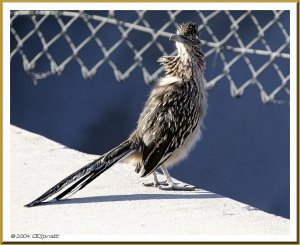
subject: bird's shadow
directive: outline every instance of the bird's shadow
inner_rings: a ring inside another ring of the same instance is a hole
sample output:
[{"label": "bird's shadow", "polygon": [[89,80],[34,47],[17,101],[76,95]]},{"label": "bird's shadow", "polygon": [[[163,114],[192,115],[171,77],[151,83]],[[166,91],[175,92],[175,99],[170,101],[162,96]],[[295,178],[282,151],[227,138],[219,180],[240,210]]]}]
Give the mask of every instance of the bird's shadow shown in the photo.
[{"label": "bird's shadow", "polygon": [[223,198],[223,196],[216,194],[204,191],[196,191],[198,192],[191,194],[180,194],[176,193],[174,194],[170,193],[154,194],[138,194],[120,195],[98,196],[86,197],[80,198],[62,199],[64,200],[54,201],[44,202],[38,205],[40,206],[59,205],[71,204],[94,203],[114,202],[133,201],[149,200],[176,199],[204,199]]}]

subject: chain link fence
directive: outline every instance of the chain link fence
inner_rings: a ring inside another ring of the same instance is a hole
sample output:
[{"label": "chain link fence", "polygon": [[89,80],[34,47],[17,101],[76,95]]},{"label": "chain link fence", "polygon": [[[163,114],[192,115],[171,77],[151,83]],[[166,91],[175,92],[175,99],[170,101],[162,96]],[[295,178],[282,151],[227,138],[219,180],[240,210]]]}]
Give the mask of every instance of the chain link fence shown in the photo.
[{"label": "chain link fence", "polygon": [[262,103],[280,103],[289,101],[289,57],[289,11],[142,11],[11,11],[11,61],[20,54],[24,69],[36,82],[51,75],[61,75],[68,65],[75,61],[81,70],[82,76],[86,79],[90,79],[106,65],[110,67],[117,81],[125,81],[137,70],[141,72],[146,83],[153,83],[158,77],[163,75],[163,68],[154,62],[162,55],[176,55],[174,44],[170,43],[168,39],[182,22],[191,20],[199,25],[199,29],[207,64],[207,68],[205,76],[207,89],[212,89],[220,83],[228,81],[231,97],[240,97],[251,86],[257,86]]}]

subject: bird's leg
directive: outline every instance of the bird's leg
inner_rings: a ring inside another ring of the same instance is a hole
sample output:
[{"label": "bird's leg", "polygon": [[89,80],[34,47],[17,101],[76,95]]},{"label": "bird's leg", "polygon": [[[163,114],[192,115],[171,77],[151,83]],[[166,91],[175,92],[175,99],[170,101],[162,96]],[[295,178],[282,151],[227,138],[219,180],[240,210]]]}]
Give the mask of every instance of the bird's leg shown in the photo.
[{"label": "bird's leg", "polygon": [[159,185],[159,188],[163,190],[178,190],[187,191],[191,191],[195,190],[195,186],[193,186],[185,184],[174,183],[174,182],[171,177],[166,167],[162,166],[161,167],[162,171],[166,178],[168,185]]},{"label": "bird's leg", "polygon": [[164,181],[159,181],[157,176],[157,172],[155,170],[153,173],[154,181],[149,183],[143,183],[144,186],[151,187],[167,186],[168,184],[166,180]]},{"label": "bird's leg", "polygon": [[167,186],[168,184],[169,183],[165,180],[163,181],[159,181],[157,176],[157,172],[155,171],[153,172],[154,178],[154,186],[156,187],[163,186]]}]

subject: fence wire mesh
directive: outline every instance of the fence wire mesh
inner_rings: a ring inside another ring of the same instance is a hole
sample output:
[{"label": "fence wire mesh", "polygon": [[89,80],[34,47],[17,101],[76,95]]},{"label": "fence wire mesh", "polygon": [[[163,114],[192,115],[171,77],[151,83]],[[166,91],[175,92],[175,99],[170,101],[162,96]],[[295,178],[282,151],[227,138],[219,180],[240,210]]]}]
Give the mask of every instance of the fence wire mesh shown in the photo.
[{"label": "fence wire mesh", "polygon": [[207,64],[206,76],[206,83],[207,89],[212,89],[222,81],[229,81],[230,94],[234,97],[239,97],[251,86],[257,86],[262,103],[278,103],[289,100],[289,57],[289,15],[289,11],[148,11],[142,10],[140,11],[11,11],[11,61],[19,54],[22,59],[24,69],[36,82],[51,75],[60,75],[73,60],[79,65],[83,77],[87,79],[93,78],[97,72],[101,72],[102,66],[109,65],[117,81],[125,81],[137,70],[142,72],[145,82],[150,83],[156,81],[163,73],[163,68],[154,62],[162,55],[175,55],[174,47],[167,39],[174,33],[179,24],[188,20],[192,20],[199,25],[199,29]]}]

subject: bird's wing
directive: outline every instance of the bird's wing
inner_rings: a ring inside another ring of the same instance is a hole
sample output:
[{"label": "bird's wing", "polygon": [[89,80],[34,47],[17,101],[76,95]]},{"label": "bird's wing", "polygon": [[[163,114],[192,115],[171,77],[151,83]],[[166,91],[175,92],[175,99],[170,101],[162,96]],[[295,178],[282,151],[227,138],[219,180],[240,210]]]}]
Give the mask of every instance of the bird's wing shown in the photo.
[{"label": "bird's wing", "polygon": [[141,178],[150,174],[165,161],[171,156],[172,152],[173,151],[169,149],[172,144],[173,134],[170,129],[164,128],[160,129],[162,130],[155,131],[155,139],[154,137],[150,143],[149,141],[147,145],[144,145],[142,157],[142,161]]},{"label": "bird's wing", "polygon": [[167,106],[158,106],[154,108],[149,107],[144,109],[149,111],[145,111],[143,120],[142,125],[144,125],[142,132],[143,149],[142,153],[141,172],[140,172],[142,177],[146,176],[150,174],[171,156],[175,149],[179,146],[176,141],[176,139],[178,136],[180,128],[175,124],[183,120],[177,108],[170,100]]},{"label": "bird's wing", "polygon": [[139,121],[138,128],[144,145],[143,150],[141,166],[141,176],[143,177],[148,175],[167,160],[172,154],[172,153],[182,145],[190,134],[195,128],[199,112],[195,105],[194,101],[189,98],[190,94],[188,86],[174,83],[173,86],[166,89],[163,86],[153,90],[153,96],[150,97],[145,106]]}]

